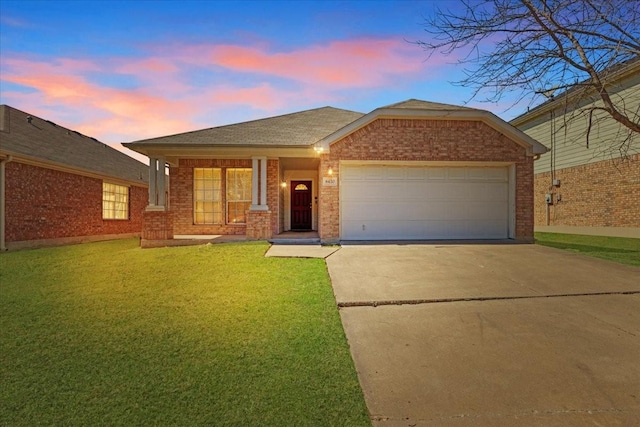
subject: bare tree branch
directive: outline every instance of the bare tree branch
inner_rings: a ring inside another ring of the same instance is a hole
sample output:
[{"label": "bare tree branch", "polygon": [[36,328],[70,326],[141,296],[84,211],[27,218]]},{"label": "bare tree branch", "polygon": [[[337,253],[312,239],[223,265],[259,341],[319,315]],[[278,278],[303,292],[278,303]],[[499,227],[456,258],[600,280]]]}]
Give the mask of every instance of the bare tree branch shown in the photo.
[{"label": "bare tree branch", "polygon": [[[509,94],[514,95],[517,101],[528,100],[530,106],[539,102],[541,94],[551,89],[569,92],[575,105],[586,105],[585,100],[600,100],[602,104],[597,109],[622,125],[631,134],[625,139],[627,146],[623,150],[640,134],[640,114],[629,109],[611,95],[612,69],[623,63],[640,58],[640,0],[462,0],[454,11],[440,10],[432,17],[426,19],[425,31],[430,35],[426,40],[415,42],[425,49],[429,58],[436,53],[458,56],[457,63],[464,66],[464,78],[454,84],[472,88],[472,98],[495,103]],[[583,110],[588,114],[594,115],[596,110]],[[591,125],[595,125],[596,119],[593,115]]]}]

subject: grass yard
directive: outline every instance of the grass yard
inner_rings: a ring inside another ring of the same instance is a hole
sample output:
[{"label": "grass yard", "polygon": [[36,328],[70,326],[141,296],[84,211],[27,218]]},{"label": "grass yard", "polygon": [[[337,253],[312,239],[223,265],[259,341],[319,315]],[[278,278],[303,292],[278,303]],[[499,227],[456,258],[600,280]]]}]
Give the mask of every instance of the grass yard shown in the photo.
[{"label": "grass yard", "polygon": [[243,243],[140,250],[136,240],[124,240],[0,254],[0,425],[15,426],[61,425],[294,426],[371,426],[333,296],[324,260],[263,258],[267,243]]},{"label": "grass yard", "polygon": [[594,236],[565,234],[553,233],[535,233],[536,243],[570,251],[634,266],[640,266],[640,239],[629,238]]}]

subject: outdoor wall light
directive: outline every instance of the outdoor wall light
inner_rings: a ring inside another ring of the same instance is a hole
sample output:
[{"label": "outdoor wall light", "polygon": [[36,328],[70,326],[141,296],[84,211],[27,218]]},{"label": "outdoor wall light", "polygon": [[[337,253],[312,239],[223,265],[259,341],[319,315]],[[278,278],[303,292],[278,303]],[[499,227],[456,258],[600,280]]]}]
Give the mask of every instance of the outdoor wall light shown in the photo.
[{"label": "outdoor wall light", "polygon": [[314,146],[314,151],[318,153],[322,153],[323,151],[323,147],[319,146]]},{"label": "outdoor wall light", "polygon": [[281,183],[281,187],[284,188],[288,187],[287,186],[287,185],[286,181],[282,181]]},{"label": "outdoor wall light", "polygon": [[333,169],[330,167],[329,166],[328,173],[330,176],[333,175]]}]

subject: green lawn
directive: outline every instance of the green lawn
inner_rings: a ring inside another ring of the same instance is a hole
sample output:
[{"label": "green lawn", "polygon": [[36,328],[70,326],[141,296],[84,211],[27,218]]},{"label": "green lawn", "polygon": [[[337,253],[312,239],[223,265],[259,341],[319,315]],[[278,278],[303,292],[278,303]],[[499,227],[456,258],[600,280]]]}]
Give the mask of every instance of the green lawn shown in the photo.
[{"label": "green lawn", "polygon": [[17,426],[57,425],[300,426],[364,426],[370,423],[323,260],[263,258],[267,243],[228,244],[140,250],[136,240],[124,240],[0,254],[0,425]]},{"label": "green lawn", "polygon": [[565,234],[553,233],[535,233],[536,243],[604,259],[635,266],[640,266],[640,239],[628,238],[594,236]]}]

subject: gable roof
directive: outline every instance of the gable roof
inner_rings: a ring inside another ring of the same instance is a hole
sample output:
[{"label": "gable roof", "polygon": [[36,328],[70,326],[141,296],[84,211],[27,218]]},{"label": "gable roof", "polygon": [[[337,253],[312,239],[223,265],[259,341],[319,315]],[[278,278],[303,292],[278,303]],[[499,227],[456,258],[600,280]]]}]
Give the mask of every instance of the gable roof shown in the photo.
[{"label": "gable roof", "polygon": [[105,144],[95,139],[58,125],[52,122],[29,114],[7,105],[0,105],[0,154],[13,156],[19,159],[60,167],[67,168],[80,172],[103,176],[146,185],[149,177],[148,166]]},{"label": "gable roof", "polygon": [[526,149],[532,155],[542,154],[548,151],[546,147],[520,130],[488,111],[479,109],[440,103],[436,103],[414,99],[409,100],[379,108],[361,117],[348,125],[325,137],[316,144],[321,150],[326,150],[334,143],[379,118],[426,118],[436,120],[467,120],[480,121],[495,129]]},{"label": "gable roof", "polygon": [[210,145],[221,146],[310,146],[325,136],[347,125],[363,115],[362,113],[330,107],[324,107],[284,115],[227,125],[167,136],[136,141],[123,144],[128,147],[160,146],[169,145],[194,146]]}]

